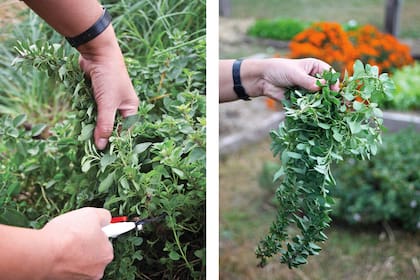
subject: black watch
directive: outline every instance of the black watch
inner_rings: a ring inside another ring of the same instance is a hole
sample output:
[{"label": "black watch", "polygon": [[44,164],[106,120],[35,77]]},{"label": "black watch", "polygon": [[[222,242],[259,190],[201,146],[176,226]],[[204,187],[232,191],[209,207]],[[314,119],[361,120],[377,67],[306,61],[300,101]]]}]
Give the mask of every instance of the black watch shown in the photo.
[{"label": "black watch", "polygon": [[238,59],[233,63],[232,70],[233,83],[234,83],[233,89],[234,91],[240,99],[248,101],[250,100],[250,97],[246,92],[243,86],[242,85],[240,77],[240,68],[242,61],[242,59]]},{"label": "black watch", "polygon": [[74,37],[66,37],[67,41],[69,42],[72,47],[76,48],[88,42],[96,37],[102,33],[110,24],[112,20],[111,16],[105,8],[103,8],[104,13],[102,15],[91,27],[82,33]]}]

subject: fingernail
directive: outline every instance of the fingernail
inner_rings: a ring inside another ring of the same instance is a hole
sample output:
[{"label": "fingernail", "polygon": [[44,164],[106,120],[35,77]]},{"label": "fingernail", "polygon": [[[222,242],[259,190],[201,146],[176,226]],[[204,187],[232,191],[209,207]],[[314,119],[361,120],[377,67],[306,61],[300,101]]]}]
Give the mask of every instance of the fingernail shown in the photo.
[{"label": "fingernail", "polygon": [[108,140],[109,139],[103,138],[99,138],[97,142],[97,148],[101,150],[105,148],[107,146]]}]

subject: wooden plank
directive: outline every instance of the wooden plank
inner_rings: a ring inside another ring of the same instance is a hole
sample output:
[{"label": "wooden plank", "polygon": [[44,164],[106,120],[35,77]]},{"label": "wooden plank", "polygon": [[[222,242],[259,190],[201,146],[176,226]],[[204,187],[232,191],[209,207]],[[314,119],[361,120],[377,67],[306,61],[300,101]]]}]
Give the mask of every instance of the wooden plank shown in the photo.
[{"label": "wooden plank", "polygon": [[231,1],[229,0],[219,0],[219,15],[222,16],[227,17],[231,16]]},{"label": "wooden plank", "polygon": [[397,37],[399,33],[400,17],[401,12],[402,0],[388,0],[386,1],[385,14],[385,28],[384,26],[385,32]]}]

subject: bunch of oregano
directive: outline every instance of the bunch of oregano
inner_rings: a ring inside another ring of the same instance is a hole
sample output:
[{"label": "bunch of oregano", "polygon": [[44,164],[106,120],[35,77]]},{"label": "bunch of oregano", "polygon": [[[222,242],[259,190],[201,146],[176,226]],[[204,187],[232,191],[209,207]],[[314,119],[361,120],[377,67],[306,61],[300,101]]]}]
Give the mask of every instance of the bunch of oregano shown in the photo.
[{"label": "bunch of oregano", "polygon": [[[331,221],[329,215],[334,201],[328,190],[336,185],[331,172],[331,164],[342,159],[345,154],[364,159],[376,154],[377,145],[381,143],[382,112],[372,100],[383,95],[391,97],[395,86],[386,73],[380,75],[377,66],[364,65],[358,60],[354,65],[354,73],[351,78],[346,74],[338,92],[331,90],[330,86],[336,83],[341,74],[326,70],[320,77],[325,80],[325,85],[318,81],[319,91],[311,92],[300,89],[289,89],[284,100],[285,121],[280,124],[278,131],[271,132],[273,154],[280,155],[281,167],[274,176],[274,180],[281,178],[281,183],[276,192],[276,198],[280,204],[276,219],[271,226],[269,233],[260,243],[256,251],[261,267],[267,263],[267,259],[277,254],[281,254],[281,262],[287,264],[291,268],[307,263],[308,256],[318,254],[321,249],[319,243],[326,241],[327,237],[323,231],[328,227]],[[293,224],[297,227],[292,230],[288,227]]]}]

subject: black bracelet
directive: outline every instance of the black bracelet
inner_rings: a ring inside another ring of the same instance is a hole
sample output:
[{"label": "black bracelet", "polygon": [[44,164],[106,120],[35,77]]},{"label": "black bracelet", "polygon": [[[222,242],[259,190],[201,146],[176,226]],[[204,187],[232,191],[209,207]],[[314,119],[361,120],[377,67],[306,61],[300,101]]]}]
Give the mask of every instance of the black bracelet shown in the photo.
[{"label": "black bracelet", "polygon": [[234,91],[240,99],[244,100],[249,101],[250,99],[249,95],[247,94],[243,86],[242,85],[240,75],[240,68],[242,61],[240,58],[233,63],[232,70],[233,83],[234,83],[233,89]]},{"label": "black bracelet", "polygon": [[85,44],[99,35],[108,27],[111,22],[112,18],[111,16],[105,8],[103,8],[104,12],[102,16],[88,29],[82,33],[74,37],[66,37],[67,41],[69,42],[72,47],[76,48],[83,44]]}]

